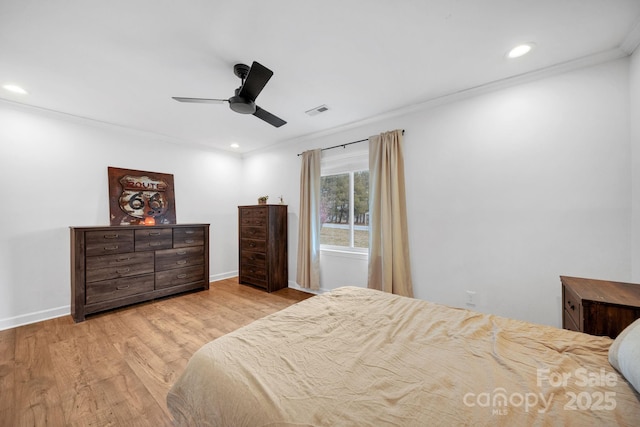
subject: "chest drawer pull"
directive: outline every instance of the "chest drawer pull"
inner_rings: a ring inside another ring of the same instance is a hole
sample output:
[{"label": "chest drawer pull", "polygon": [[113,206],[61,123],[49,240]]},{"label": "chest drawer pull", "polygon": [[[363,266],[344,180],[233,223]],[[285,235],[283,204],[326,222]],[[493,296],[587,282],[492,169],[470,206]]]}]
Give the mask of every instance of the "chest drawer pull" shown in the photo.
[{"label": "chest drawer pull", "polygon": [[130,268],[125,268],[123,269],[119,269],[115,271],[119,274],[123,274],[126,273],[130,271]]},{"label": "chest drawer pull", "polygon": [[105,252],[106,251],[111,251],[116,250],[120,247],[117,245],[113,245],[115,246],[104,247]]},{"label": "chest drawer pull", "polygon": [[132,259],[131,257],[121,257],[123,258],[119,258],[115,261],[118,262],[123,262],[128,261]]},{"label": "chest drawer pull", "polygon": [[187,263],[187,260],[180,260],[175,263],[178,265],[183,265]]},{"label": "chest drawer pull", "polygon": [[194,234],[194,231],[192,230],[187,230],[186,229],[185,234]]},{"label": "chest drawer pull", "polygon": [[105,234],[104,237],[106,239],[115,239],[119,237],[119,235],[117,234]]},{"label": "chest drawer pull", "polygon": [[186,238],[185,243],[193,243],[194,241],[194,239],[187,239]]},{"label": "chest drawer pull", "polygon": [[176,278],[181,279],[186,278],[187,276],[187,274],[180,274],[176,276]]},{"label": "chest drawer pull", "polygon": [[116,290],[121,290],[128,289],[130,285],[120,285],[122,286],[118,286],[117,285]]},{"label": "chest drawer pull", "polygon": [[176,253],[179,255],[184,255],[188,252],[184,251],[180,251]]},{"label": "chest drawer pull", "polygon": [[156,236],[160,235],[160,232],[149,232],[149,236]]}]

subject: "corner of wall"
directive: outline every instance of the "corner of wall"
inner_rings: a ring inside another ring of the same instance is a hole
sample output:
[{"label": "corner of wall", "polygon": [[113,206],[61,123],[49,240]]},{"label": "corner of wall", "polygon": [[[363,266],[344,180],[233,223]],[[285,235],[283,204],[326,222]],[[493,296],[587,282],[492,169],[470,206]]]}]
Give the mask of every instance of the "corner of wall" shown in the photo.
[{"label": "corner of wall", "polygon": [[631,277],[634,282],[640,282],[640,123],[637,119],[640,115],[640,49],[636,49],[631,57],[629,74],[630,82],[629,114],[630,134],[631,166],[632,185],[631,186],[631,207],[632,213],[631,218]]}]

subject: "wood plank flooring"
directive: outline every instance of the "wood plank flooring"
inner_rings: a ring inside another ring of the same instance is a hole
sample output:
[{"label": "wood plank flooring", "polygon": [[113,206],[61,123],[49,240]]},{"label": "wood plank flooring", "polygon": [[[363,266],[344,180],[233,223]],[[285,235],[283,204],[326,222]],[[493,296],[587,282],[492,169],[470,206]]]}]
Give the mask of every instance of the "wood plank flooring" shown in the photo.
[{"label": "wood plank flooring", "polygon": [[70,315],[0,332],[0,426],[172,426],[172,421],[165,402],[168,390],[183,370],[192,354],[206,343],[266,315],[287,307],[313,295],[288,288],[269,294],[261,290],[238,284],[236,278],[211,283],[211,290],[192,293],[132,306],[89,317],[85,322],[75,324]]}]

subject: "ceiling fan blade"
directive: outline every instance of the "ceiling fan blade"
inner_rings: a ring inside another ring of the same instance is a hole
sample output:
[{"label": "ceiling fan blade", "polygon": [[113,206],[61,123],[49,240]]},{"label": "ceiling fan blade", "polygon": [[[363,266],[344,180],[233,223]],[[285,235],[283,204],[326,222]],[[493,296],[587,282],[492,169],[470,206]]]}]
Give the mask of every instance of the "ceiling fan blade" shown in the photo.
[{"label": "ceiling fan blade", "polygon": [[254,61],[244,82],[238,94],[242,98],[249,100],[254,101],[272,76],[273,72],[259,63]]},{"label": "ceiling fan blade", "polygon": [[196,98],[176,97],[172,97],[172,99],[173,99],[180,102],[199,103],[220,104],[224,103],[229,101],[225,99],[216,99]]},{"label": "ceiling fan blade", "polygon": [[256,111],[252,114],[255,116],[276,127],[279,127],[287,123],[287,122],[280,118],[257,106],[256,107]]}]

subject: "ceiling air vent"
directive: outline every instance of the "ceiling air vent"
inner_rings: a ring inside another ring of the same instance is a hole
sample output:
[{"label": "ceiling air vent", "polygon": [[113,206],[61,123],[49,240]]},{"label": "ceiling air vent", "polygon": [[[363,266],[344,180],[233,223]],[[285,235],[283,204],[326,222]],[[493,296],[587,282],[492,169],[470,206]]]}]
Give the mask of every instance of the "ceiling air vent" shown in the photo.
[{"label": "ceiling air vent", "polygon": [[306,114],[310,116],[314,116],[325,112],[329,110],[329,107],[323,104],[323,105],[316,107],[307,111],[305,111]]}]

